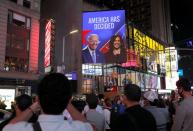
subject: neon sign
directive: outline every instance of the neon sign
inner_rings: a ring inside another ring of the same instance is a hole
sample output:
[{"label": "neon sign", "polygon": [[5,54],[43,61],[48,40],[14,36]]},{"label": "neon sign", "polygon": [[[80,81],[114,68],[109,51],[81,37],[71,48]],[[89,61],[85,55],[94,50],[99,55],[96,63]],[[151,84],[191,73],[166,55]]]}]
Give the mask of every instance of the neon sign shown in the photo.
[{"label": "neon sign", "polygon": [[52,23],[51,25],[51,21],[50,19],[46,25],[45,32],[45,50],[44,63],[44,67],[48,67],[50,64],[50,52],[51,38],[51,29]]},{"label": "neon sign", "polygon": [[48,72],[51,70],[51,66],[53,65],[54,61],[54,50],[55,42],[54,44],[55,38],[55,26],[54,22],[55,23],[53,19],[50,19],[47,23],[45,29],[45,49],[44,64],[45,69],[46,67],[45,71]]}]

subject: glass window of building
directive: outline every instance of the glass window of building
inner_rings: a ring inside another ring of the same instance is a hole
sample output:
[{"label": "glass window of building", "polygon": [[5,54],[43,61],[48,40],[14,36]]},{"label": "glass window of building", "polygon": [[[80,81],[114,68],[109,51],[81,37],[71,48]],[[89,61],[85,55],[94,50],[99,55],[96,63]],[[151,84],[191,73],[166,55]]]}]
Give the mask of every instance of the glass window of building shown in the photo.
[{"label": "glass window of building", "polygon": [[17,0],[9,0],[15,3],[17,3]]},{"label": "glass window of building", "polygon": [[20,14],[18,14],[12,11],[9,11],[8,13],[8,17],[7,36],[6,47],[5,66],[5,70],[8,71],[13,71],[26,72],[28,71],[29,61],[29,52],[30,38],[30,34],[31,20],[30,18]]},{"label": "glass window of building", "polygon": [[31,1],[29,0],[23,0],[23,6],[27,8],[30,8],[31,6]]}]

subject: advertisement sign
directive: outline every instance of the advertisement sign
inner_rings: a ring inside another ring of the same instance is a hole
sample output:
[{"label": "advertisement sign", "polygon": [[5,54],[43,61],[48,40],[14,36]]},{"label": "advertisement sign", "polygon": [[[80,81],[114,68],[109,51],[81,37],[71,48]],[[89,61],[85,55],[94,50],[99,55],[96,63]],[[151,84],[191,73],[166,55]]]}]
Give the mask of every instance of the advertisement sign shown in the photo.
[{"label": "advertisement sign", "polygon": [[154,89],[158,89],[159,87],[158,81],[158,77],[153,75],[146,74],[146,88]]},{"label": "advertisement sign", "polygon": [[175,47],[168,47],[170,48],[166,48],[165,51],[165,60],[166,74],[167,77],[171,77],[175,76],[176,73],[178,69],[178,64],[177,53],[177,49],[176,51]]},{"label": "advertisement sign", "polygon": [[177,51],[175,48],[176,47],[168,47],[170,48],[166,48],[165,53],[165,60],[166,74],[166,78],[165,76],[166,82],[166,89],[170,89],[175,90],[176,88],[176,82],[179,78],[178,73],[178,66]]},{"label": "advertisement sign", "polygon": [[164,46],[158,42],[154,40],[140,31],[138,29],[134,28],[134,40],[140,44],[141,46],[140,51],[141,49],[140,53],[143,57],[145,54],[143,53],[152,53],[150,52],[146,52],[144,47],[146,47],[151,50],[156,51],[162,51],[163,53],[164,49]]},{"label": "advertisement sign", "polygon": [[55,33],[55,29],[54,20],[50,19],[47,23],[45,29],[45,49],[44,62],[45,72],[50,72],[51,70],[51,65],[53,64],[54,54],[54,45]]},{"label": "advertisement sign", "polygon": [[118,85],[120,86],[124,86],[128,84],[134,84],[138,85],[141,89],[149,88],[150,89],[159,89],[160,87],[160,80],[158,76],[154,75],[148,74],[132,71],[127,74],[120,74],[118,77]]},{"label": "advertisement sign", "polygon": [[172,77],[168,77],[168,76],[165,77],[166,85],[166,89],[175,90],[176,90],[177,86],[176,88],[176,81],[180,80],[179,79],[178,72],[173,72],[172,75]]},{"label": "advertisement sign", "polygon": [[47,25],[46,23],[45,36],[45,55],[44,59],[45,57],[44,62],[44,66],[47,67],[50,65],[50,52],[51,38],[51,21],[48,21]]},{"label": "advertisement sign", "polygon": [[83,64],[82,67],[82,74],[87,75],[102,75],[102,65],[98,64],[95,65],[91,64]]},{"label": "advertisement sign", "polygon": [[126,34],[125,15],[125,11],[123,10],[116,10],[112,11],[108,11],[90,12],[84,12],[83,15],[83,23],[82,54],[82,63],[122,63],[126,62]]},{"label": "advertisement sign", "polygon": [[[147,70],[150,72],[157,72],[157,64],[161,65],[160,66],[160,68],[164,67],[164,63],[161,61],[164,59],[160,58],[163,56],[164,52],[164,46],[160,43],[143,33],[137,29],[135,28],[133,28],[134,39],[135,43],[135,52],[141,56],[141,57],[145,57],[145,58],[147,62]],[[130,36],[131,38],[133,37],[131,36]]]},{"label": "advertisement sign", "polygon": [[74,71],[66,74],[65,75],[68,79],[69,80],[77,80],[77,73]]},{"label": "advertisement sign", "polygon": [[15,94],[15,89],[0,89],[0,99],[2,102],[3,100],[6,106],[6,109],[11,109],[11,102],[14,102]]}]

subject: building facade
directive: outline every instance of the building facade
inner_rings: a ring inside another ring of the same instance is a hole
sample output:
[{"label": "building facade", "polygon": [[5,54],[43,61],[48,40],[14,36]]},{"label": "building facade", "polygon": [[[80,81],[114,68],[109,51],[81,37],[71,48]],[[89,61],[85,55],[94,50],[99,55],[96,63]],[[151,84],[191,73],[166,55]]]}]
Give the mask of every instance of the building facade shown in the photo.
[{"label": "building facade", "polygon": [[10,87],[14,88],[17,86],[32,86],[33,81],[38,79],[38,62],[39,40],[39,30],[40,8],[40,0],[1,0],[0,3],[0,85],[3,89],[5,85],[6,89]]},{"label": "building facade", "polygon": [[[129,21],[130,21],[141,30],[146,32],[164,42],[167,44],[173,42],[172,38],[171,29],[170,14],[169,1],[167,0],[118,0],[111,0],[107,1],[103,0],[84,0],[84,7],[93,7],[91,8],[84,8],[84,11],[91,11],[93,8],[93,12],[96,8],[101,9],[125,9],[128,20]],[[94,7],[90,5],[95,5],[95,7]]]},{"label": "building facade", "polygon": [[[65,74],[69,76],[73,74],[77,75],[72,83],[74,85],[74,90],[77,90],[77,86],[80,87],[81,85],[81,79],[80,81],[81,75],[81,38],[82,16],[82,1],[72,0],[57,0],[57,2],[56,2],[52,0],[42,0],[41,8],[40,39],[39,61],[39,69],[42,73],[46,73],[44,64],[45,54],[45,30],[47,22],[51,19],[53,19],[55,24],[55,40],[54,49],[53,61],[51,65],[54,72],[60,72]],[[72,34],[70,32],[75,30],[79,32]]]},{"label": "building facade", "polygon": [[[172,39],[170,19],[169,1],[165,0],[160,0],[156,1],[152,0],[109,0],[108,2],[104,0],[83,0],[83,11],[112,10],[124,9],[126,12],[126,21],[128,26],[129,24],[128,31],[129,36],[128,39],[128,46],[132,45],[135,50],[135,53],[139,51],[144,52],[142,53],[139,52],[140,56],[139,57],[140,68],[126,69],[125,74],[123,72],[123,77],[129,76],[133,83],[137,84],[138,79],[142,81],[141,77],[145,79],[145,82],[141,86],[145,88],[150,88],[155,86],[151,83],[152,79],[156,80],[158,82],[155,82],[158,89],[166,89],[165,78],[165,66],[164,53],[165,47],[170,46],[173,40]],[[96,83],[104,83],[101,87],[105,86],[105,81],[101,82],[96,75],[91,76],[86,74],[83,78],[83,88],[85,88],[85,92],[88,92],[92,90],[93,85],[96,87],[100,87],[91,81],[99,81]],[[113,69],[113,73],[117,71],[121,74],[118,69]],[[148,41],[145,37],[152,39]],[[102,65],[101,69],[102,68],[107,65]],[[118,77],[118,81],[122,78]],[[151,48],[155,46],[157,48]],[[162,48],[158,48],[159,45]],[[95,68],[98,66],[97,64]],[[91,90],[88,89],[91,88]]]},{"label": "building facade", "polygon": [[[87,75],[86,78],[82,72],[82,59],[81,55],[82,47],[82,43],[81,39],[82,35],[82,12],[85,11],[110,10],[113,9],[122,9],[126,10],[126,16],[128,19],[128,21],[132,21],[141,32],[147,32],[141,35],[151,37],[151,43],[162,43],[169,46],[170,40],[170,22],[168,12],[164,10],[169,6],[164,0],[160,0],[159,5],[151,0],[109,0],[108,2],[105,0],[85,0],[81,1],[71,0],[59,0],[56,2],[52,0],[43,0],[41,7],[40,39],[39,62],[39,69],[41,73],[45,73],[44,61],[45,57],[45,31],[46,23],[49,19],[53,19],[55,22],[55,30],[54,61],[52,65],[53,71],[57,71],[58,67],[62,67],[59,72],[66,74],[73,72],[77,73],[78,88],[77,92],[81,92],[85,88],[86,92],[92,91],[92,89],[87,89],[88,86],[92,87],[94,86],[98,91],[103,92],[104,82],[103,76],[101,74],[99,77],[95,75]],[[101,70],[104,66],[93,65],[92,69]],[[75,34],[71,34],[70,32],[76,29],[80,31]],[[145,75],[138,73],[140,78]],[[86,81],[91,79],[96,82]],[[155,62],[158,59],[152,58]],[[146,63],[145,59],[143,63]],[[138,11],[141,9],[143,11]],[[103,87],[99,89],[98,87]],[[122,7],[118,6],[122,5]],[[158,54],[159,56],[159,49]],[[154,6],[160,6],[158,7]],[[157,67],[157,65],[154,66]],[[90,66],[87,67],[90,68]]]}]

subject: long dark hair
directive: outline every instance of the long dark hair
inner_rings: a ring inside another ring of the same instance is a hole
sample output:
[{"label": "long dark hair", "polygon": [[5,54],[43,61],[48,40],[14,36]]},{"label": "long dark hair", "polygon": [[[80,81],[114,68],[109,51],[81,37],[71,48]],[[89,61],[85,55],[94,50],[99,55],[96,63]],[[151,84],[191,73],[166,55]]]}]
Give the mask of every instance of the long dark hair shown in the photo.
[{"label": "long dark hair", "polygon": [[120,39],[120,47],[121,51],[125,50],[125,46],[122,38],[120,35],[113,35],[111,38],[109,45],[109,52],[112,53],[113,53],[114,47],[114,42],[117,37],[121,38]]}]

